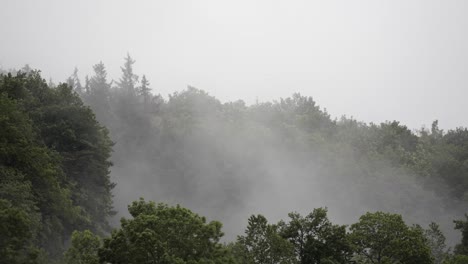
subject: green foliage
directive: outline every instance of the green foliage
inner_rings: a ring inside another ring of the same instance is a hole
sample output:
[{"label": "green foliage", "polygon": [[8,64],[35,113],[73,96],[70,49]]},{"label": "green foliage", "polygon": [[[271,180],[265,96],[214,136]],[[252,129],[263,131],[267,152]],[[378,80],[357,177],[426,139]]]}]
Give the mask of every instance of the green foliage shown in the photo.
[{"label": "green foliage", "polygon": [[296,263],[292,244],[280,236],[277,225],[270,225],[265,217],[261,215],[253,215],[248,220],[248,225],[245,231],[245,235],[238,237],[234,252],[240,263],[250,264],[251,263],[265,264],[270,263],[285,264]]},{"label": "green foliage", "polygon": [[318,208],[303,218],[299,213],[290,213],[289,216],[290,219],[288,223],[280,222],[281,231],[281,235],[290,241],[294,246],[295,254],[300,264],[313,263],[346,263],[350,257],[351,249],[346,238],[346,227],[332,224],[327,217],[327,210],[324,208]]},{"label": "green foliage", "polygon": [[66,82],[69,88],[70,86],[74,91],[80,95],[82,95],[84,92],[81,82],[78,76],[78,69],[75,67],[73,74],[68,78]]},{"label": "green foliage", "polygon": [[461,242],[455,246],[454,255],[447,257],[443,263],[446,264],[468,264],[468,216],[466,213],[465,216],[465,220],[456,220],[454,221],[456,230],[460,230],[462,238],[461,237]]},{"label": "green foliage", "polygon": [[453,256],[444,261],[443,264],[468,264],[468,256],[464,255],[456,255],[454,256]]},{"label": "green foliage", "polygon": [[93,66],[94,71],[94,75],[86,82],[85,89],[88,92],[83,96],[83,100],[91,107],[99,122],[108,127],[113,119],[113,115],[111,112],[110,104],[111,94],[111,85],[107,79],[107,72],[104,64],[101,62]]},{"label": "green foliage", "polygon": [[119,82],[118,83],[119,88],[123,90],[130,96],[135,96],[135,92],[136,84],[138,81],[138,76],[134,74],[133,69],[133,65],[136,61],[132,59],[129,54],[126,55],[124,67],[121,67],[122,72],[122,76]]},{"label": "green foliage", "polygon": [[123,263],[203,263],[227,263],[228,257],[219,240],[222,236],[221,223],[214,221],[207,223],[205,218],[179,206],[173,207],[163,204],[157,204],[140,199],[128,207],[133,219],[121,219],[121,228],[112,232],[111,238],[105,238],[103,248],[99,250],[100,261],[114,264]]},{"label": "green foliage", "polygon": [[461,243],[457,244],[454,251],[455,254],[466,255],[468,255],[468,216],[466,213],[465,215],[466,220],[458,220],[454,221],[455,225],[455,229],[460,230],[462,236]]},{"label": "green foliage", "polygon": [[141,86],[138,89],[139,94],[144,97],[144,101],[146,104],[151,96],[151,90],[149,86],[150,84],[145,75],[143,75],[142,78],[141,82]]},{"label": "green foliage", "polygon": [[[65,242],[73,230],[86,227],[95,230],[108,230],[107,218],[111,213],[111,190],[113,186],[109,179],[110,153],[112,145],[104,128],[97,123],[91,110],[83,105],[80,98],[67,85],[60,85],[51,89],[35,70],[28,73],[19,73],[15,76],[11,75],[0,75],[0,197],[6,218],[16,220],[18,227],[18,233],[4,233],[3,241],[16,241],[14,247],[5,246],[12,255],[30,259],[35,256],[37,262],[47,254],[53,259],[61,258]],[[24,232],[19,230],[24,230],[20,225],[29,226]]]},{"label": "green foliage", "polygon": [[[41,218],[41,231],[33,236],[38,239],[37,245],[43,245],[45,249],[59,248],[61,231],[62,233],[64,224],[71,224],[74,220],[78,208],[72,205],[69,189],[63,184],[64,176],[61,170],[59,157],[52,151],[42,144],[37,135],[33,124],[25,113],[20,111],[21,107],[15,103],[14,99],[7,99],[3,94],[1,107],[8,107],[8,111],[1,111],[2,133],[0,134],[2,147],[0,172],[2,176],[1,196],[28,213],[32,221],[31,226],[38,228],[37,223]],[[20,85],[17,79],[7,75],[3,80],[3,84],[0,88],[9,88],[15,85]],[[39,214],[36,213],[36,205],[39,210]]]},{"label": "green foliage", "polygon": [[427,240],[428,245],[431,250],[431,251],[434,261],[435,264],[439,264],[443,263],[446,258],[448,257],[449,253],[447,249],[446,250],[446,245],[445,243],[446,239],[444,235],[440,229],[438,224],[437,224],[433,222],[429,225],[429,228],[425,230],[425,236]]},{"label": "green foliage", "polygon": [[32,243],[30,242],[34,237],[34,224],[26,211],[13,206],[9,201],[0,198],[0,237],[2,238],[0,241],[0,263],[25,263],[32,258],[35,250]]},{"label": "green foliage", "polygon": [[99,237],[95,236],[90,230],[81,231],[73,231],[71,239],[71,244],[70,248],[66,251],[65,256],[65,264],[99,264],[98,251],[100,245],[100,241]]},{"label": "green foliage", "polygon": [[[92,92],[82,95],[85,102],[92,108],[100,122],[108,127],[115,145],[113,159],[122,187],[128,184],[144,191],[154,184],[162,186],[154,199],[176,199],[187,204],[196,203],[207,197],[224,197],[220,199],[209,199],[211,208],[215,208],[227,217],[233,209],[238,209],[245,194],[271,182],[268,178],[272,173],[297,175],[307,181],[316,176],[318,183],[313,185],[346,190],[338,193],[336,199],[351,203],[358,203],[368,209],[388,211],[398,208],[405,217],[416,216],[412,221],[431,215],[444,215],[444,208],[452,208],[455,204],[468,205],[468,183],[466,129],[458,129],[445,132],[439,129],[436,121],[430,130],[413,131],[398,121],[389,121],[378,124],[368,124],[344,117],[336,121],[310,97],[297,94],[272,102],[258,103],[248,106],[242,101],[223,103],[203,91],[190,86],[185,90],[171,94],[167,101],[150,94],[146,77],[138,84],[134,67],[134,60],[127,55],[118,81],[114,86],[108,80],[104,65],[100,63],[94,67],[95,72],[85,89]],[[432,203],[419,197],[413,188],[430,193],[435,192],[440,205],[429,210],[421,202]],[[123,175],[135,174],[135,167],[139,168],[137,176],[146,179],[155,179],[151,184],[135,181]],[[269,165],[270,160],[282,160],[286,166],[283,172]],[[208,180],[220,188],[208,188],[203,183],[199,192],[193,185]],[[394,191],[405,193],[400,200],[395,198]],[[354,198],[346,197],[349,192]]]},{"label": "green foliage", "polygon": [[[411,188],[429,189],[445,199],[443,205],[467,206],[468,202],[468,131],[465,127],[443,132],[435,120],[430,130],[412,131],[397,121],[369,124],[346,118],[335,120],[310,97],[297,94],[275,101],[248,106],[242,101],[223,103],[201,90],[192,87],[170,95],[168,101],[150,94],[149,83],[144,76],[139,87],[137,75],[133,72],[134,60],[127,55],[117,86],[108,80],[106,69],[102,62],[94,66],[94,74],[81,85],[76,68],[66,85],[49,86],[38,73],[28,68],[16,75],[0,75],[0,198],[4,221],[0,226],[2,234],[2,255],[11,263],[39,262],[45,253],[55,258],[62,256],[63,246],[73,230],[89,229],[100,236],[110,230],[107,219],[112,213],[111,191],[114,186],[109,177],[110,155],[113,145],[109,136],[116,142],[113,160],[117,163],[121,182],[131,181],[135,188],[153,188],[153,184],[133,180],[134,167],[147,171],[147,176],[159,184],[158,197],[170,200],[176,198],[188,204],[194,204],[201,199],[210,207],[229,218],[239,207],[244,196],[261,188],[268,188],[271,174],[294,175],[313,180],[316,186],[332,187],[337,190],[333,198],[346,203],[360,202],[364,207],[386,210],[401,208],[404,215],[427,213],[428,207],[418,205],[422,200]],[[129,207],[133,220],[122,220],[122,229],[115,231],[101,250],[101,257],[117,263],[151,262],[155,259],[164,263],[224,263],[232,261],[231,253],[242,263],[345,263],[353,252],[355,260],[376,259],[382,262],[393,260],[403,263],[428,263],[429,247],[436,263],[443,261],[446,253],[443,235],[435,224],[425,231],[420,228],[406,226],[399,216],[380,213],[365,215],[353,226],[348,240],[345,227],[332,224],[327,218],[325,209],[318,208],[305,217],[292,213],[288,222],[270,225],[263,216],[251,216],[246,233],[227,249],[219,244],[220,224],[216,222],[209,223],[186,209],[141,201]],[[463,261],[463,254],[467,254],[466,221],[456,221],[456,228],[462,231],[462,243],[455,248],[457,255],[444,261]],[[391,199],[396,191],[405,194],[406,199]],[[432,208],[439,215],[444,215],[443,206]],[[271,160],[285,162],[272,167]],[[356,195],[359,199],[349,199],[348,195]],[[8,232],[13,228],[19,229],[17,233]],[[109,131],[95,120],[108,127]]]},{"label": "green foliage", "polygon": [[107,129],[101,126],[95,121],[93,113],[89,108],[84,106],[80,99],[72,92],[68,86],[60,85],[54,90],[56,98],[55,104],[45,107],[40,119],[42,138],[46,144],[60,154],[63,171],[74,182],[73,197],[74,202],[80,205],[89,219],[88,227],[99,233],[110,231],[107,222],[107,217],[113,214],[112,210],[111,191],[114,186],[110,181],[110,156],[112,144],[109,138]]},{"label": "green foliage", "polygon": [[358,223],[351,225],[350,230],[350,240],[357,258],[367,263],[400,263],[404,264],[419,263],[432,263],[431,253],[422,229],[417,227],[408,227],[404,222],[400,215],[380,212],[374,213],[367,213],[361,217]]}]

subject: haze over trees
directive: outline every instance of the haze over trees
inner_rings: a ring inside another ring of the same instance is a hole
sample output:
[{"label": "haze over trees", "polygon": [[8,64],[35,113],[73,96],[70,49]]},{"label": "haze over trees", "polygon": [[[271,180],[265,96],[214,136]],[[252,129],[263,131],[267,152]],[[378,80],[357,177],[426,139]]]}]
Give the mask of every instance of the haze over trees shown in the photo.
[{"label": "haze over trees", "polygon": [[[161,96],[148,93],[150,79],[140,83],[133,70],[134,60],[127,55],[119,81],[113,82],[107,77],[103,63],[95,65],[95,73],[90,76],[89,94],[82,94],[83,101],[93,109],[99,121],[110,130],[114,146],[113,163],[113,177],[117,183],[115,204],[123,212],[128,203],[142,196],[154,200],[173,201],[194,208],[206,209],[206,213],[214,212],[224,221],[240,222],[251,212],[263,207],[268,213],[276,210],[270,206],[276,204],[298,210],[327,206],[335,216],[346,222],[353,221],[368,210],[381,210],[401,213],[412,222],[444,221],[444,230],[453,228],[445,216],[450,215],[452,219],[461,217],[466,203],[467,169],[465,165],[468,148],[466,142],[467,128],[441,131],[436,120],[429,128],[413,131],[397,121],[389,121],[379,124],[367,124],[348,117],[334,119],[310,97],[294,94],[290,97],[271,102],[258,103],[249,106],[241,101],[223,103],[199,89],[189,86],[186,90],[172,94],[166,99]],[[276,217],[286,214],[288,210],[283,209],[272,214]],[[231,215],[232,209],[243,213],[236,218]],[[138,189],[138,193],[127,190]]]},{"label": "haze over trees", "polygon": [[[81,80],[77,68],[64,83],[50,86],[37,71],[25,68],[17,73],[1,73],[0,82],[0,263],[223,263],[392,263],[465,263],[468,256],[468,220],[462,220],[467,207],[468,187],[468,128],[441,131],[436,120],[429,129],[413,131],[397,121],[369,124],[345,117],[334,119],[311,98],[298,94],[276,101],[247,105],[242,101],[223,103],[194,86],[165,98],[153,93],[150,81],[144,75],[138,76],[133,69],[135,61],[127,53],[120,78],[115,82],[108,76],[104,63],[100,62],[93,66],[94,73]],[[448,244],[444,234],[455,227],[462,240],[450,233]],[[113,217],[116,211],[125,217],[118,223]],[[453,252],[449,247],[456,243]]]}]

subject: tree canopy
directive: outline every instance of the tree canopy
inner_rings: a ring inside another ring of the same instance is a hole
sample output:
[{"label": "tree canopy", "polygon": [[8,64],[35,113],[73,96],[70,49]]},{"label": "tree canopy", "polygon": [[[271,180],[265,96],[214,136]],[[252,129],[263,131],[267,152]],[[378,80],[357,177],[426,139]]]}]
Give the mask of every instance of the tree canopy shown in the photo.
[{"label": "tree canopy", "polygon": [[97,122],[91,109],[83,104],[79,96],[65,83],[51,89],[36,70],[24,73],[0,75],[0,202],[3,220],[2,225],[2,241],[7,244],[0,249],[7,250],[2,256],[11,259],[6,263],[14,263],[13,259],[23,260],[36,256],[36,262],[41,255],[49,255],[52,259],[60,258],[66,241],[74,229],[88,228],[101,234],[109,230],[108,216],[112,214],[111,191],[113,187],[109,177],[110,155],[112,143],[109,139],[107,130]]},{"label": "tree canopy", "polygon": [[[154,93],[149,80],[142,74],[141,83],[133,68],[135,60],[127,54],[119,80],[114,83],[102,61],[93,66],[94,73],[81,82],[78,69],[63,83],[46,82],[39,72],[27,67],[14,74],[2,71],[0,77],[0,263],[48,263],[62,259],[67,262],[161,263],[348,263],[352,261],[382,263],[463,263],[467,254],[467,220],[456,220],[455,227],[463,236],[453,252],[446,245],[442,228],[433,222],[426,230],[416,225],[408,226],[402,218],[412,223],[445,221],[442,226],[446,232],[447,219],[458,219],[468,204],[468,128],[459,128],[443,131],[435,120],[429,129],[413,130],[395,120],[369,124],[345,117],[334,119],[310,97],[297,94],[271,102],[259,102],[249,105],[242,101],[222,102],[202,90],[190,86],[165,98]],[[220,222],[210,222],[190,210],[207,209],[229,225],[240,222],[240,212],[259,200],[284,207],[283,200],[312,212],[304,216],[292,211],[287,220],[271,223],[262,215],[251,216],[244,234],[227,246],[220,242],[222,235]],[[129,207],[131,218],[122,220],[120,228],[112,230],[108,219],[114,215],[110,168],[113,163],[113,181],[125,187],[113,199],[121,205],[142,196],[158,201],[176,201],[191,209],[139,200]],[[342,215],[357,215],[367,211],[357,223],[348,226],[333,224],[325,208],[311,208],[318,200],[328,202]]]},{"label": "tree canopy", "polygon": [[128,207],[133,219],[121,219],[121,229],[114,231],[110,238],[104,239],[104,246],[99,252],[99,256],[102,262],[115,264],[122,263],[165,263],[169,264],[176,263],[228,263],[228,259],[219,242],[222,235],[220,222],[212,221],[207,223],[205,218],[198,215],[185,208],[179,206],[173,207],[163,204],[156,204],[152,202],[147,202],[141,199]]},{"label": "tree canopy", "polygon": [[360,261],[372,263],[422,263],[433,263],[430,249],[423,232],[421,228],[407,226],[400,215],[378,212],[375,213],[367,213],[359,218],[360,221],[350,226],[350,240],[356,254],[356,258]]}]

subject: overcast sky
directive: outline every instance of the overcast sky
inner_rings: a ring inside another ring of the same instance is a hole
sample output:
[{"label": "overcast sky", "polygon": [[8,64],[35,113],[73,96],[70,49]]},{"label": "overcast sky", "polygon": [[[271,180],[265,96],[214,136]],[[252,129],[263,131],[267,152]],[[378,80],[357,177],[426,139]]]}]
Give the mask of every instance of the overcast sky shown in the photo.
[{"label": "overcast sky", "polygon": [[92,72],[92,65],[102,60],[108,68],[110,78],[118,79],[123,59],[127,52],[136,60],[135,70],[138,75],[146,74],[155,92],[165,95],[183,89],[189,85],[205,90],[223,101],[242,99],[248,103],[271,100],[289,96],[295,92],[311,96],[333,116],[348,115],[367,122],[373,121],[398,120],[412,128],[418,128],[438,118],[442,128],[468,127],[468,0],[423,0],[299,1],[247,0],[223,1],[219,0],[201,1],[130,1],[0,0],[0,66],[4,68],[17,68],[27,63],[43,72],[46,78],[52,77],[56,82],[65,80],[77,66],[81,77]]}]

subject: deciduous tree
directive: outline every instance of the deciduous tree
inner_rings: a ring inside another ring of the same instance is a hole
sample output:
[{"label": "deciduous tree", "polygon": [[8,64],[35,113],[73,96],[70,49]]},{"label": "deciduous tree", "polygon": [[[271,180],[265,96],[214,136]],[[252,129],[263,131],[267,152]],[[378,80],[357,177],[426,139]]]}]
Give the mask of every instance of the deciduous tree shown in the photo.
[{"label": "deciduous tree", "polygon": [[357,258],[372,263],[394,263],[409,264],[420,263],[418,264],[432,263],[431,253],[425,237],[421,228],[407,226],[400,215],[380,212],[374,213],[367,213],[361,217],[358,223],[351,225],[350,230],[351,231],[350,238]]}]

